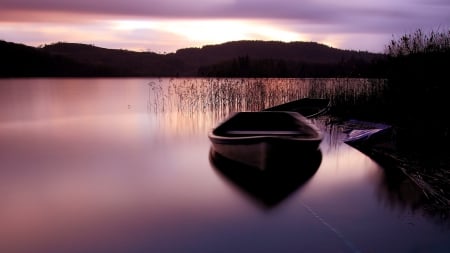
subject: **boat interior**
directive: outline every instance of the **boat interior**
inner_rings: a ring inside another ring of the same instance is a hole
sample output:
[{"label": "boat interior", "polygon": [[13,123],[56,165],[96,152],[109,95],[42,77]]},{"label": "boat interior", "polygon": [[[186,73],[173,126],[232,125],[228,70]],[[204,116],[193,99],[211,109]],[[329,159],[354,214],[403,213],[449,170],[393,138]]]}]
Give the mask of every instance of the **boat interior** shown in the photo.
[{"label": "boat interior", "polygon": [[215,134],[230,137],[232,137],[262,135],[267,136],[273,135],[280,136],[315,136],[316,132],[303,120],[303,116],[295,112],[271,111],[269,112],[242,112],[236,113],[215,130]]}]

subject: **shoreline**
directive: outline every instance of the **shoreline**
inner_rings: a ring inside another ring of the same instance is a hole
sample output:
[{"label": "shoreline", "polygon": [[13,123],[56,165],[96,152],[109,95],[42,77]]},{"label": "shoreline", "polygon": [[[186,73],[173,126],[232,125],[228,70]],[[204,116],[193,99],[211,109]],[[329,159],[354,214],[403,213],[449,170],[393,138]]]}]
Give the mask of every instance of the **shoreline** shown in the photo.
[{"label": "shoreline", "polygon": [[[393,126],[387,131],[383,131],[378,134],[375,134],[366,139],[347,144],[363,153],[383,167],[387,176],[393,176],[398,178],[400,173],[411,181],[423,194],[423,198],[419,199],[415,199],[414,203],[408,203],[414,206],[421,205],[428,214],[437,218],[441,221],[450,223],[450,159],[447,154],[448,147],[441,146],[441,143],[434,143],[431,139],[424,143],[421,139],[415,144],[416,137],[410,129],[401,128],[397,126]],[[337,120],[337,124],[350,129],[355,126],[349,126],[349,121],[341,118]]]}]

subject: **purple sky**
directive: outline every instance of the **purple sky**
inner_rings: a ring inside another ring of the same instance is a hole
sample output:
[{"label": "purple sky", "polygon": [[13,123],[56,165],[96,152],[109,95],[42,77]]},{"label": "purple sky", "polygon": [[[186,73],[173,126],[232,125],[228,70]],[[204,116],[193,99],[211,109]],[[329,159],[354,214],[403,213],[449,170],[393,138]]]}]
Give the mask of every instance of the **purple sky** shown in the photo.
[{"label": "purple sky", "polygon": [[348,0],[344,1],[326,0],[200,0],[193,1],[179,0],[78,0],[71,1],[55,0],[0,0],[0,39],[35,46],[52,43],[60,41],[86,43],[109,48],[120,48],[140,51],[173,52],[178,49],[188,47],[198,47],[208,44],[215,44],[233,40],[315,41],[337,48],[379,52],[383,52],[385,46],[391,39],[414,31],[419,28],[425,31],[443,29],[448,29],[450,25],[450,0]]}]

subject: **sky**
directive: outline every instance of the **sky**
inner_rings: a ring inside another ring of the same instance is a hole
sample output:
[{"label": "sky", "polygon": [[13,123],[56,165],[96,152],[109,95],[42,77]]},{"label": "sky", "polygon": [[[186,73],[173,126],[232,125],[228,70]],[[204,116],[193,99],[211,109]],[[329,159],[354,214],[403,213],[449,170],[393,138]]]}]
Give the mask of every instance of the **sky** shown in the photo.
[{"label": "sky", "polygon": [[150,51],[160,53],[170,53],[182,48],[195,47],[239,40],[292,41],[313,41],[337,48],[382,53],[391,40],[420,29],[424,31],[448,30],[450,26],[450,0],[249,0],[70,0],[0,0],[0,40],[38,46],[60,42],[84,43],[106,48],[124,49],[136,51]]}]

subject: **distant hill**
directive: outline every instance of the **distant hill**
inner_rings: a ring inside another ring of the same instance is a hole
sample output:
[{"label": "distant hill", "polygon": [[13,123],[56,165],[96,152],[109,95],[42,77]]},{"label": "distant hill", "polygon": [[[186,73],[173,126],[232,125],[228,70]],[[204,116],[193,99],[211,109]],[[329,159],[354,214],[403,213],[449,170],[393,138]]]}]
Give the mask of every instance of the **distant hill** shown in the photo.
[{"label": "distant hill", "polygon": [[10,42],[0,41],[0,53],[1,57],[0,62],[0,77],[19,77],[54,76],[72,76],[91,75],[102,71],[91,69],[87,66],[67,58],[45,52],[36,48]]},{"label": "distant hill", "polygon": [[178,71],[183,70],[183,61],[170,56],[148,52],[138,52],[116,49],[108,49],[85,44],[65,43],[58,43],[44,46],[41,50],[52,55],[62,56],[70,59],[82,64],[111,69],[113,68],[118,75],[131,76],[171,76],[177,74]]},{"label": "distant hill", "polygon": [[289,43],[270,41],[238,41],[206,46],[199,48],[191,48],[181,49],[171,54],[159,54],[151,52],[138,52],[123,50],[102,48],[91,45],[70,43],[57,43],[38,48],[8,42],[0,41],[0,51],[2,55],[0,76],[276,76],[311,77],[337,75],[350,76],[368,75],[371,63],[385,55],[364,52],[338,49],[312,42],[293,42]]},{"label": "distant hill", "polygon": [[181,49],[176,52],[177,56],[190,60],[200,60],[207,64],[212,64],[232,58],[247,56],[251,58],[260,59],[278,59],[296,61],[301,61],[313,63],[321,63],[325,64],[332,63],[337,63],[344,59],[348,59],[354,57],[366,60],[370,60],[377,56],[377,54],[366,52],[353,51],[336,49],[325,45],[313,42],[292,42],[262,41],[234,41],[216,45],[210,45],[199,48],[195,48]]}]

